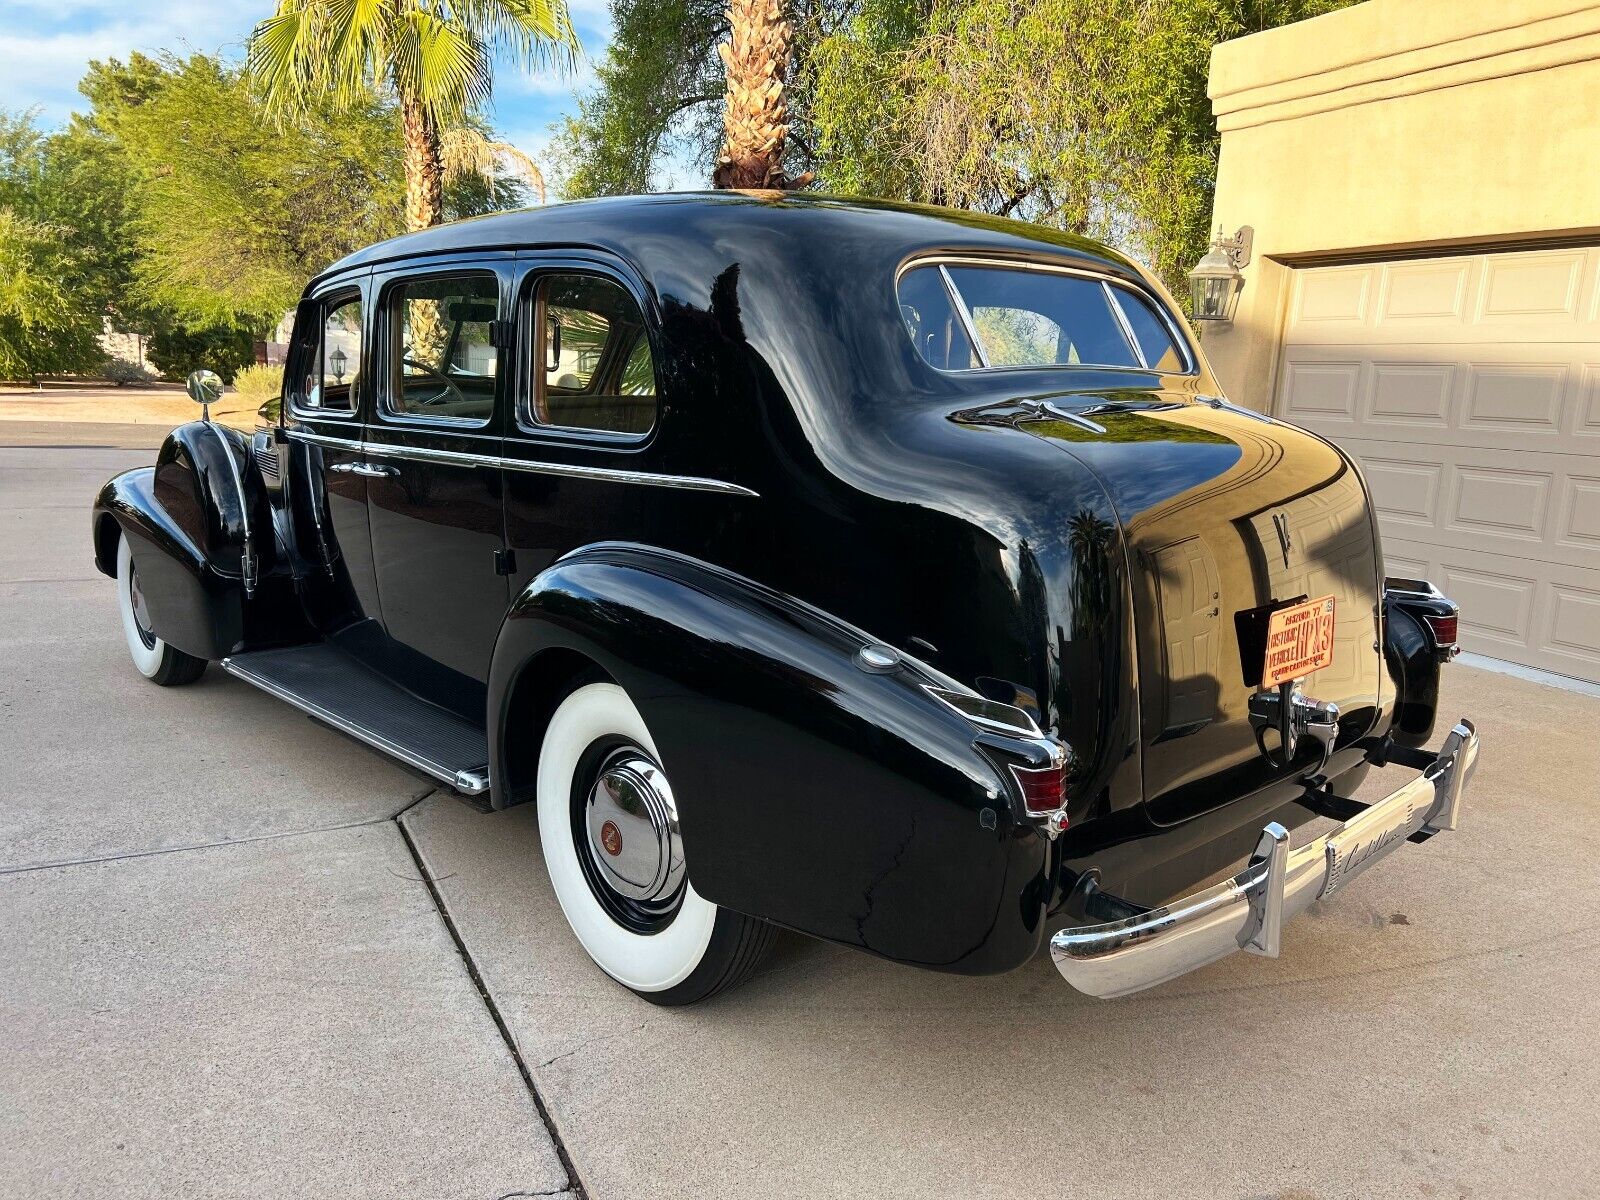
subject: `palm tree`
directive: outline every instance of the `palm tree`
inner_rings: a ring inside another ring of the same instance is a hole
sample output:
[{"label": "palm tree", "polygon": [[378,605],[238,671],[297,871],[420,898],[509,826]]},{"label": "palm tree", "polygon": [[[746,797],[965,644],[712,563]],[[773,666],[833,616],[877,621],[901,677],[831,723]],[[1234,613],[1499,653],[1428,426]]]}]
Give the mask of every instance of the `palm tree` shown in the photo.
[{"label": "palm tree", "polygon": [[788,131],[784,85],[789,63],[790,24],[783,19],[781,0],[729,0],[726,16],[731,30],[729,40],[717,46],[726,68],[727,90],[724,123],[725,140],[712,176],[714,185],[720,188],[782,188],[804,180],[787,181],[783,171],[784,142]]},{"label": "palm tree", "polygon": [[249,41],[249,65],[271,108],[286,117],[323,96],[347,106],[374,89],[391,88],[399,103],[403,127],[407,228],[415,230],[439,223],[442,215],[442,131],[458,123],[491,96],[495,55],[505,53],[532,67],[572,68],[581,52],[565,0],[278,0],[275,14],[257,25]]}]

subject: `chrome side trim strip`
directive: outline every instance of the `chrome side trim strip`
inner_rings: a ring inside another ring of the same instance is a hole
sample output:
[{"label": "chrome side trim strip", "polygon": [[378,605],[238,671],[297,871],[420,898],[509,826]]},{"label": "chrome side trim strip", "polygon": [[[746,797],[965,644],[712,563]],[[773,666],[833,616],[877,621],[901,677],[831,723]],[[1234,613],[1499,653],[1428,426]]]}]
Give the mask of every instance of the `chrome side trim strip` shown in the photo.
[{"label": "chrome side trim strip", "polygon": [[398,447],[334,437],[291,428],[287,436],[304,442],[360,452],[365,455],[450,465],[481,466],[521,472],[635,485],[664,487],[758,498],[759,493],[747,487],[718,479],[549,462],[421,447]]},{"label": "chrome side trim strip", "polygon": [[316,433],[296,427],[289,427],[285,429],[285,436],[297,441],[334,448],[358,451],[362,449],[362,441]]},{"label": "chrome side trim strip", "polygon": [[488,770],[486,766],[475,771],[459,771],[434,762],[410,749],[360,725],[234,662],[232,658],[226,656],[218,664],[227,672],[376,749],[393,757],[466,794],[477,795],[489,789]]}]

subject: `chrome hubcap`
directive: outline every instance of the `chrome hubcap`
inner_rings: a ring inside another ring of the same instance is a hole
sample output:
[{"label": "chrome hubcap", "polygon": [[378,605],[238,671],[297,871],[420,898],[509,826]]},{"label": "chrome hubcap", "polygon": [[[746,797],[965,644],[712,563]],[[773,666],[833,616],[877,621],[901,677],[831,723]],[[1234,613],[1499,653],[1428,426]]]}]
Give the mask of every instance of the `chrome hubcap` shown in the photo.
[{"label": "chrome hubcap", "polygon": [[154,647],[155,639],[150,630],[150,621],[145,600],[137,573],[130,566],[129,583],[129,598],[137,629],[141,639],[148,649]]},{"label": "chrome hubcap", "polygon": [[677,810],[669,784],[661,768],[633,747],[622,747],[606,757],[586,800],[584,816],[589,855],[605,883],[622,897],[641,902],[659,901],[674,896],[684,877],[684,865]]}]

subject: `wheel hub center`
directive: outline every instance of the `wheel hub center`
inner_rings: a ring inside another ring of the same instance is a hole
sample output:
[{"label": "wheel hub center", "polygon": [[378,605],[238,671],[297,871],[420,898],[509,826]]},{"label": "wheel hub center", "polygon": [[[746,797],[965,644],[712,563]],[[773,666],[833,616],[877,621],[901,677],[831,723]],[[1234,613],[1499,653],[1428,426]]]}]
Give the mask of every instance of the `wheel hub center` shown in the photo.
[{"label": "wheel hub center", "polygon": [[677,812],[671,789],[661,768],[638,750],[626,747],[611,754],[603,763],[585,804],[585,821],[591,858],[606,883],[622,896],[638,901],[657,901],[674,895],[683,878],[684,868]]}]

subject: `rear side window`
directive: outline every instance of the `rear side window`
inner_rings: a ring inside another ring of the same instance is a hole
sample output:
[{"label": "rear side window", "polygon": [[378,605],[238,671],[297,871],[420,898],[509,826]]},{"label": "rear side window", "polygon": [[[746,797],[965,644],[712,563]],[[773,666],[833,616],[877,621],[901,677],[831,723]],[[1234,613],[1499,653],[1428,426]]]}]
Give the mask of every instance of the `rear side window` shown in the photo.
[{"label": "rear side window", "polygon": [[630,292],[614,281],[595,274],[554,274],[540,279],[535,296],[534,345],[526,422],[534,426],[634,436],[647,434],[655,425],[657,405],[654,363],[642,312]]},{"label": "rear side window", "polygon": [[1144,298],[1122,287],[1113,286],[1109,289],[1127,321],[1146,364],[1150,369],[1168,373],[1179,373],[1188,369],[1184,357],[1175,341],[1170,327]]},{"label": "rear side window", "polygon": [[489,419],[494,411],[498,357],[492,338],[492,323],[497,319],[498,283],[495,275],[479,275],[424,278],[402,282],[389,291],[390,356],[389,407],[401,415],[481,422]]},{"label": "rear side window", "polygon": [[303,347],[296,359],[298,367],[290,401],[296,408],[342,414],[352,413],[358,408],[363,345],[362,305],[359,293],[337,295],[317,302],[312,333],[316,344]]},{"label": "rear side window", "polygon": [[977,365],[971,343],[957,314],[938,267],[912,269],[901,279],[898,298],[902,317],[912,338],[923,358],[935,367],[948,370],[967,369]]},{"label": "rear side window", "polygon": [[[931,364],[944,370],[977,367],[1089,366],[1186,371],[1186,362],[1167,325],[1149,303],[1132,291],[1094,278],[1051,271],[951,263],[917,267],[903,275],[898,289],[902,315],[921,355]],[[945,320],[954,324],[949,331],[940,325]]]}]

